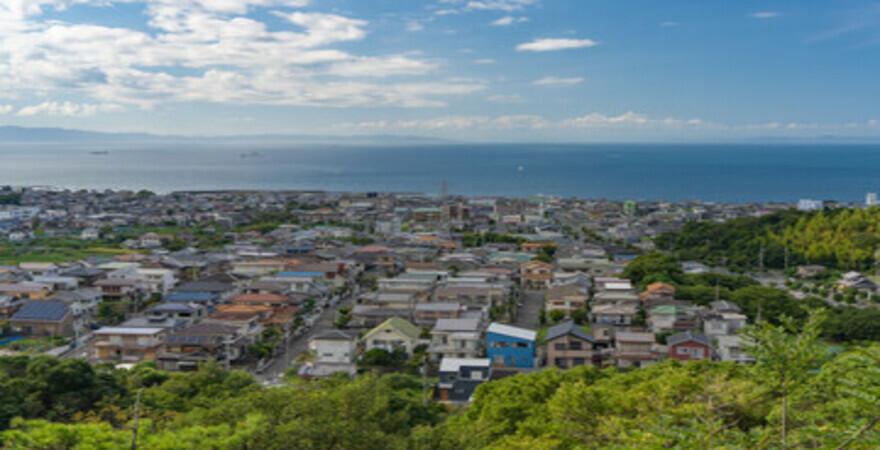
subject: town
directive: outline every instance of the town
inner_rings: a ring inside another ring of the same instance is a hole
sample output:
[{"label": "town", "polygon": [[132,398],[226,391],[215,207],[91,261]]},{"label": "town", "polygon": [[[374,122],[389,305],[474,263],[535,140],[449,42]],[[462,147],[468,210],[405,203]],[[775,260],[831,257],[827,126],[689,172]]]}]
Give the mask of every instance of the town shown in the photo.
[{"label": "town", "polygon": [[[0,191],[0,325],[0,355],[50,355],[129,368],[146,361],[168,372],[197,371],[207,363],[250,372],[265,386],[281,385],[286,377],[319,378],[342,374],[405,372],[422,376],[435,402],[467,405],[480,383],[523,373],[580,366],[642,368],[666,359],[753,362],[739,331],[763,312],[738,298],[730,283],[775,287],[797,298],[819,293],[832,305],[870,308],[878,291],[871,271],[848,270],[822,282],[814,281],[829,269],[819,264],[786,265],[786,270],[764,270],[765,247],[755,254],[754,271],[742,273],[692,260],[675,261],[674,274],[707,282],[693,286],[639,273],[636,264],[658,254],[655,237],[678,232],[691,222],[721,223],[740,218],[755,218],[793,210],[816,211],[829,205],[804,199],[796,204],[726,204],[703,202],[624,202],[540,196],[509,198],[387,193],[213,191],[158,194],[147,191],[88,191],[8,187]],[[835,208],[861,208],[854,204],[837,204]]]}]

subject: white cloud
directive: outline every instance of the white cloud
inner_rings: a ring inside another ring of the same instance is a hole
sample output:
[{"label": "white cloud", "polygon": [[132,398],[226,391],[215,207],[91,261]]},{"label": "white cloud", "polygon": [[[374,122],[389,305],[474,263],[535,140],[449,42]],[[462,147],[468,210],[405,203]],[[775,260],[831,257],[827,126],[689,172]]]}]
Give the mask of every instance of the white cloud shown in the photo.
[{"label": "white cloud", "polygon": [[761,11],[759,12],[755,12],[750,15],[752,18],[759,19],[770,19],[779,17],[779,12],[773,11]]},{"label": "white cloud", "polygon": [[0,105],[0,115],[3,115],[11,113],[15,108],[13,105]]},{"label": "white cloud", "polygon": [[390,132],[399,131],[403,132],[474,129],[485,130],[535,130],[544,129],[567,130],[647,128],[660,129],[681,129],[686,128],[695,129],[714,126],[699,119],[680,119],[671,117],[660,119],[652,118],[646,115],[630,111],[617,115],[609,115],[596,112],[577,117],[555,121],[550,120],[540,115],[510,115],[493,117],[487,116],[445,116],[436,118],[392,121],[374,121],[338,124],[335,128],[360,131],[377,130]]},{"label": "white cloud", "polygon": [[487,97],[486,100],[490,102],[504,104],[510,104],[523,103],[523,97],[517,94],[511,94],[507,95],[501,94],[496,94]]},{"label": "white cloud", "polygon": [[549,131],[559,136],[580,137],[601,135],[595,133],[643,133],[633,135],[672,133],[676,136],[682,136],[686,133],[695,136],[807,136],[830,132],[855,133],[859,130],[872,130],[880,125],[878,120],[837,123],[773,122],[738,124],[729,124],[710,122],[697,118],[686,119],[673,117],[657,118],[639,112],[629,111],[619,114],[610,114],[595,112],[576,117],[558,120],[551,120],[539,115],[469,116],[445,116],[441,117],[390,121],[386,120],[336,124],[333,129],[354,133],[382,132],[387,133],[420,133],[438,135],[452,131],[470,132],[474,135],[498,132],[507,132]]},{"label": "white cloud", "polygon": [[520,44],[516,47],[516,51],[522,51],[543,52],[590,47],[598,45],[596,41],[589,39],[550,38],[538,39],[531,42]]},{"label": "white cloud", "polygon": [[118,111],[122,109],[119,105],[107,104],[78,104],[67,101],[62,103],[50,101],[35,105],[27,106],[20,109],[15,115],[22,117],[27,117],[40,115],[73,117],[82,117],[91,116],[100,112],[107,112]]},{"label": "white cloud", "polygon": [[440,4],[448,5],[448,7],[435,12],[435,14],[453,14],[470,11],[496,11],[511,12],[523,10],[527,7],[538,4],[540,0],[438,0]]},{"label": "white cloud", "polygon": [[408,31],[421,31],[425,29],[425,27],[423,23],[419,21],[415,20],[411,20],[406,23],[405,29]]},{"label": "white cloud", "polygon": [[42,95],[74,95],[98,104],[125,104],[148,108],[162,103],[191,101],[333,106],[442,106],[445,98],[481,90],[483,85],[448,81],[418,82],[411,80],[380,83],[351,80],[425,76],[435,71],[439,64],[412,53],[405,55],[361,55],[336,48],[337,44],[368,39],[368,21],[336,14],[285,10],[272,11],[289,25],[273,31],[259,19],[242,16],[255,7],[297,8],[309,3],[303,0],[144,0],[148,30],[51,21],[41,16],[44,12],[77,4],[108,6],[137,0],[0,0],[0,98],[32,93]]},{"label": "white cloud", "polygon": [[496,26],[509,26],[514,24],[523,23],[528,21],[528,17],[522,17],[506,16],[491,22],[491,25]]},{"label": "white cloud", "polygon": [[402,75],[421,75],[432,71],[436,68],[436,64],[422,60],[416,60],[400,55],[396,55],[385,57],[366,57],[334,63],[330,68],[329,73],[340,76],[351,77],[382,77]]},{"label": "white cloud", "polygon": [[540,86],[567,86],[579,84],[583,82],[585,78],[578,77],[564,78],[549,76],[534,81],[533,84]]},{"label": "white cloud", "polygon": [[483,59],[479,59],[472,61],[476,64],[483,65],[488,65],[495,64],[496,60],[489,58],[485,58]]},{"label": "white cloud", "polygon": [[680,22],[672,21],[665,21],[660,24],[660,26],[665,27],[676,27],[681,25],[681,23]]}]

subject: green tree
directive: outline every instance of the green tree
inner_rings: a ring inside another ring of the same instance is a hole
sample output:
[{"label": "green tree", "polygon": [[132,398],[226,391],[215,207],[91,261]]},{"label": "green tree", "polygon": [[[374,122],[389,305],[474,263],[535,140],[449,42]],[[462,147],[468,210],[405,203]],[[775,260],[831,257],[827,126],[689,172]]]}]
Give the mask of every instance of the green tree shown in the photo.
[{"label": "green tree", "polygon": [[815,369],[825,354],[823,346],[818,341],[826,314],[824,310],[811,310],[805,323],[800,327],[793,318],[787,316],[781,317],[779,325],[774,325],[766,321],[762,321],[745,329],[743,334],[748,343],[745,347],[746,352],[756,359],[757,365],[781,399],[781,419],[780,430],[782,447],[787,446],[789,398],[791,394],[801,387],[810,370]]}]

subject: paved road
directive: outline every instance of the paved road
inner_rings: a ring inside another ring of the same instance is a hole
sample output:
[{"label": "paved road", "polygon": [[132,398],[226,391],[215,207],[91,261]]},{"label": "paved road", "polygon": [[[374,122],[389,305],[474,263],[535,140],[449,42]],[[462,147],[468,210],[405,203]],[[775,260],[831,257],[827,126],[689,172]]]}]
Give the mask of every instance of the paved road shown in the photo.
[{"label": "paved road", "polygon": [[355,292],[346,296],[337,304],[324,309],[311,328],[303,334],[291,339],[287,345],[283,354],[273,360],[271,364],[260,374],[254,374],[258,382],[277,382],[286,369],[301,355],[307,350],[309,341],[311,337],[323,331],[334,328],[334,323],[337,316],[337,310],[341,307],[350,307],[359,293]]},{"label": "paved road", "polygon": [[521,299],[522,306],[518,307],[516,316],[513,325],[520,327],[536,330],[540,327],[539,320],[539,312],[543,308],[545,291],[526,290]]}]

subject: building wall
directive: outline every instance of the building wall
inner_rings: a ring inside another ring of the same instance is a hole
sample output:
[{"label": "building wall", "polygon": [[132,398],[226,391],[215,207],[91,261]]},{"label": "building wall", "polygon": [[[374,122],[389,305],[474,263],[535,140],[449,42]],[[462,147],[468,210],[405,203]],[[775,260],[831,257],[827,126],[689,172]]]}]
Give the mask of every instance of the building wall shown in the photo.
[{"label": "building wall", "polygon": [[354,358],[354,345],[353,341],[335,340],[314,340],[315,348],[316,362],[321,363],[351,363]]},{"label": "building wall", "polygon": [[670,357],[683,361],[707,359],[711,358],[711,351],[710,347],[696,342],[685,342],[677,345],[670,346]]},{"label": "building wall", "polygon": [[529,368],[534,367],[535,342],[528,341],[494,333],[487,333],[487,355],[493,365],[499,365],[509,367],[514,367]]},{"label": "building wall", "polygon": [[[548,366],[554,366],[562,368],[568,368],[575,367],[579,365],[587,365],[592,364],[593,348],[592,343],[583,339],[567,334],[547,342],[547,362]],[[580,344],[581,349],[572,349],[572,343]],[[557,347],[561,345],[563,349]]]}]

